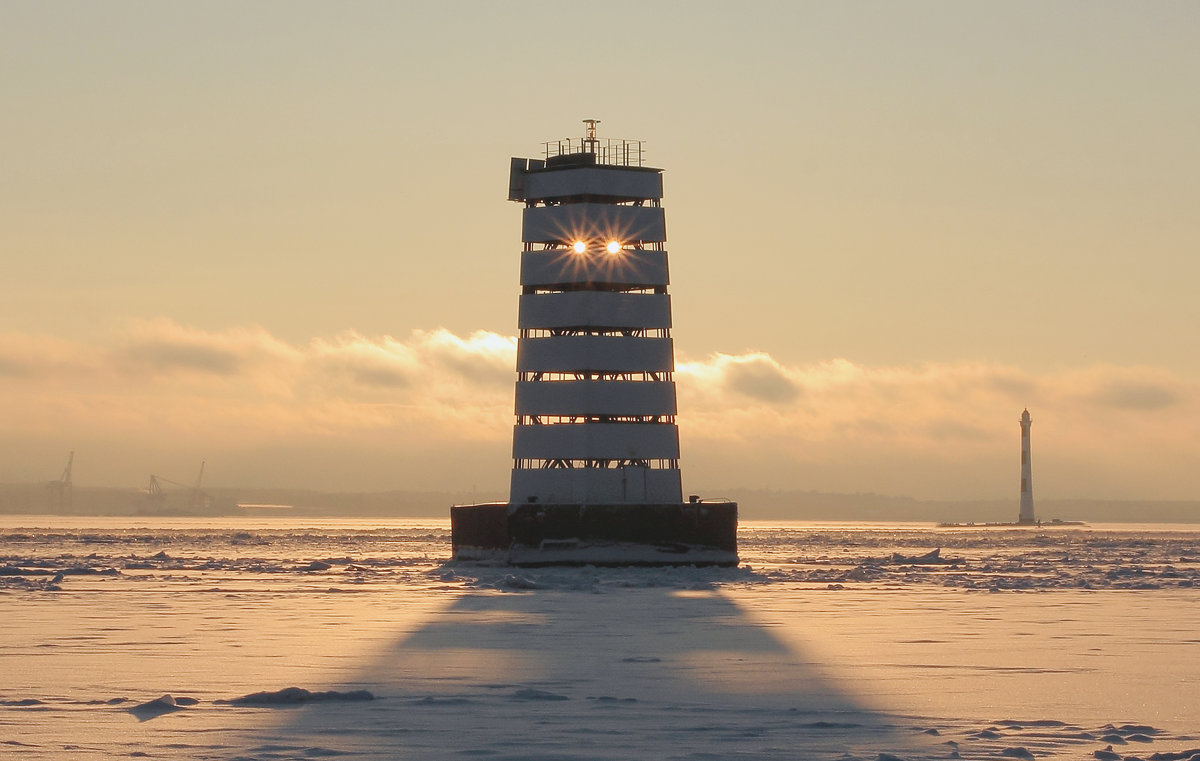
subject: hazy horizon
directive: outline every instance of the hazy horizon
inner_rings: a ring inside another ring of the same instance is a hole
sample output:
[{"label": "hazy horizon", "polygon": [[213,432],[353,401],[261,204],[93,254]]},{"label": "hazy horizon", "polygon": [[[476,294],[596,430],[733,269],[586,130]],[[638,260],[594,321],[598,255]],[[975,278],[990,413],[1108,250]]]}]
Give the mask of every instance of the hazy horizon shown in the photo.
[{"label": "hazy horizon", "polygon": [[[160,495],[150,496],[144,488],[77,486],[67,499],[40,483],[0,484],[0,516],[106,517],[134,516],[146,519],[308,520],[318,518],[357,518],[382,520],[414,518],[447,519],[452,505],[507,501],[507,490],[405,490],[336,492],[280,487],[205,486],[200,495],[184,484],[164,483]],[[740,521],[775,521],[941,523],[1011,523],[1017,519],[1019,501],[1013,498],[962,500],[925,500],[899,495],[778,490],[747,487],[700,489],[702,499],[738,501]],[[1200,524],[1200,500],[1107,500],[1060,498],[1035,501],[1035,518],[1046,525],[1056,520],[1083,521],[1089,526],[1109,524]]]},{"label": "hazy horizon", "polygon": [[684,493],[731,482],[783,490],[904,495],[920,500],[1015,500],[1019,474],[1019,413],[1031,410],[1034,499],[1200,500],[1200,256],[1200,146],[1197,142],[1200,6],[1184,3],[763,3],[741,10],[722,4],[607,3],[605,12],[630,24],[571,43],[560,31],[597,25],[586,6],[461,4],[412,8],[381,2],[50,5],[14,2],[0,5],[0,93],[8,106],[0,135],[6,181],[0,188],[0,482],[51,481],[74,449],[76,484],[142,488],[151,472],[188,484],[206,461],[206,483],[332,491],[507,491],[510,460],[521,208],[505,201],[509,156],[538,156],[541,141],[581,134],[581,118],[601,118],[600,136],[640,139],[665,180]]}]

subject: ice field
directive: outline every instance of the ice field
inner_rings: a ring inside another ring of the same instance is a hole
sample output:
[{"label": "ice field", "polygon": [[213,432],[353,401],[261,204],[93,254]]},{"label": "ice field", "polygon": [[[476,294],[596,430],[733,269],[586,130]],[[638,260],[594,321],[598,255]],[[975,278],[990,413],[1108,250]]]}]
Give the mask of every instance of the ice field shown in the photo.
[{"label": "ice field", "polygon": [[139,757],[189,759],[835,759],[1018,758],[1185,759],[1200,753],[1200,526],[1106,525],[1079,528],[941,529],[919,524],[744,524],[739,536],[743,566],[737,569],[497,568],[449,563],[448,521],[7,517],[0,518],[0,757],[22,759]]}]

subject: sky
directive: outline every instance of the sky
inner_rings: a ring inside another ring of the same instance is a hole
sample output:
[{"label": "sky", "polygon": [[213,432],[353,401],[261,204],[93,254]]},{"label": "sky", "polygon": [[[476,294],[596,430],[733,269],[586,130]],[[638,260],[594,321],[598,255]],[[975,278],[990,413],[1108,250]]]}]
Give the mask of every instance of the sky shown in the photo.
[{"label": "sky", "polygon": [[355,490],[461,490],[504,496],[510,464],[521,207],[506,201],[509,157],[540,155],[542,141],[581,135],[583,118],[600,118],[600,136],[644,140],[647,163],[664,169],[685,493],[749,487],[958,499],[1017,498],[1020,411],[1032,412],[1035,496],[1059,498],[1200,499],[1200,225],[1200,46],[1200,5],[1189,2],[627,2],[52,3],[0,1],[0,482],[51,480],[74,449],[76,485],[145,486],[149,472],[189,482],[204,460],[209,484]]}]

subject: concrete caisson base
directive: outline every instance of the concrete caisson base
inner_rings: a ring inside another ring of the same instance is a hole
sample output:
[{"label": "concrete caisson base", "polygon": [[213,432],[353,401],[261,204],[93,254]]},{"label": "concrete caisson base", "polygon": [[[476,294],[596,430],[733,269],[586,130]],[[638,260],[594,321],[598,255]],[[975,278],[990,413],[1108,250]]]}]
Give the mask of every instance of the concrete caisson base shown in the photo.
[{"label": "concrete caisson base", "polygon": [[609,504],[597,505],[522,503],[518,504],[494,503],[451,507],[453,558],[525,566],[548,565],[704,565],[737,566],[737,504],[732,502],[692,502],[673,504]]}]

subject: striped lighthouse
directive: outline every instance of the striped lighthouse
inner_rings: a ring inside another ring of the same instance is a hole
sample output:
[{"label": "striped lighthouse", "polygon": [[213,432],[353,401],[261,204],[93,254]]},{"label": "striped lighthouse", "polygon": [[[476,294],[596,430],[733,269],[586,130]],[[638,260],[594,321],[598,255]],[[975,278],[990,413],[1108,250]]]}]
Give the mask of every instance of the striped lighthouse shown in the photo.
[{"label": "striped lighthouse", "polygon": [[516,563],[736,563],[736,503],[683,500],[678,428],[662,170],[643,165],[643,141],[597,137],[598,120],[587,119],[582,137],[544,142],[541,157],[511,159],[508,199],[523,204],[522,215],[515,403],[510,498],[507,504],[463,506],[451,510],[456,558],[497,557]]},{"label": "striped lighthouse", "polygon": [[1031,417],[1029,411],[1025,408],[1019,420],[1021,431],[1021,464],[1020,503],[1018,523],[1023,524],[1032,524],[1036,522],[1033,503],[1031,468],[1030,439]]},{"label": "striped lighthouse", "polygon": [[543,160],[515,159],[509,199],[523,202],[521,286],[511,502],[605,504],[628,503],[678,503],[682,502],[670,303],[661,170],[641,166],[641,142],[597,139],[596,120],[586,120],[585,136],[578,145],[570,140],[546,143]]}]

